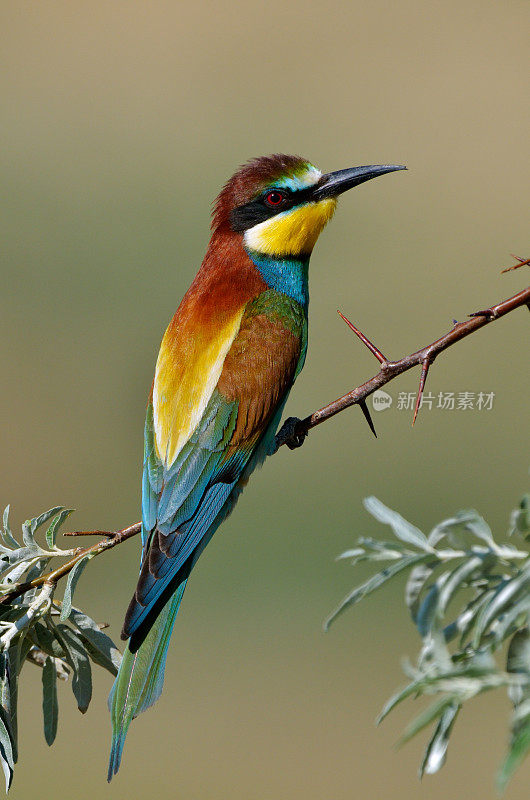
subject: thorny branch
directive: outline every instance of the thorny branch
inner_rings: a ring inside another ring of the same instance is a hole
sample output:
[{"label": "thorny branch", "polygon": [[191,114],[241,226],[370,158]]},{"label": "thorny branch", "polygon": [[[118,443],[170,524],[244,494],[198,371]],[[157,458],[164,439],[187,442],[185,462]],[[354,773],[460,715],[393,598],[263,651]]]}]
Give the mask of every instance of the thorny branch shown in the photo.
[{"label": "thorny branch", "polygon": [[[360,406],[374,434],[366,400],[372,393],[398,376],[416,366],[422,366],[413,419],[413,425],[416,419],[429,369],[435,359],[440,353],[472,333],[524,305],[530,310],[530,286],[511,297],[486,309],[469,315],[469,319],[460,323],[456,322],[450,331],[432,343],[397,361],[389,361],[378,348],[339,311],[340,316],[371,352],[381,365],[379,372],[369,380],[302,420],[292,417],[285,422],[276,438],[275,453],[284,443],[292,450],[302,445],[309,430],[349,407],[356,404]],[[53,588],[61,578],[68,574],[79,561],[87,555],[95,556],[138,534],[141,530],[141,523],[137,522],[121,530],[113,532],[97,530],[67,532],[64,536],[96,535],[105,537],[90,547],[78,549],[71,559],[55,570],[28,582],[16,585],[12,590],[0,596],[0,604],[6,604],[30,590],[43,585]],[[514,256],[519,263],[503,271],[507,271],[530,264],[530,260]]]},{"label": "thorny branch", "polygon": [[[339,315],[372,353],[381,365],[379,372],[366,382],[302,420],[289,419],[291,429],[282,436],[282,429],[277,438],[277,449],[286,443],[291,449],[299,446],[310,430],[338,413],[355,404],[360,405],[365,415],[367,415],[366,398],[399,375],[416,366],[421,366],[420,380],[413,417],[413,425],[419,409],[429,369],[437,356],[449,347],[472,333],[516,309],[525,305],[530,309],[530,286],[510,298],[481,311],[469,315],[469,319],[461,323],[455,322],[454,326],[449,332],[430,344],[410,355],[396,361],[390,361],[383,354],[364,334],[339,311]],[[530,264],[530,259],[524,261],[517,257],[520,263],[513,268]]]}]

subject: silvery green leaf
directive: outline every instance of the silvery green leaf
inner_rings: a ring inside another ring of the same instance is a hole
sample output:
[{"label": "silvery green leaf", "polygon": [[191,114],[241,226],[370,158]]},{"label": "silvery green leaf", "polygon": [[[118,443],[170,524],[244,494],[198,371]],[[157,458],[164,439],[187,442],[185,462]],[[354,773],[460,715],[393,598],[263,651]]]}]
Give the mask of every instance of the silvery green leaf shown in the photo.
[{"label": "silvery green leaf", "polygon": [[50,630],[46,625],[38,620],[30,629],[29,635],[34,645],[48,655],[58,658],[65,659],[66,655],[64,647],[60,641],[56,637],[55,630],[55,626]]},{"label": "silvery green leaf", "polygon": [[[374,551],[362,556],[358,556],[351,564],[361,563],[364,561],[378,562],[379,561],[395,561],[401,559],[405,554],[405,552],[399,552],[395,550],[390,550],[386,549],[384,550]],[[406,555],[414,555],[410,551]]]},{"label": "silvery green leaf", "polygon": [[12,535],[9,523],[9,517],[10,507],[11,506],[7,505],[3,513],[3,523],[2,538],[5,544],[9,547],[15,549],[19,547],[19,545],[15,538]]},{"label": "silvery green leaf", "polygon": [[29,547],[22,547],[12,551],[1,559],[1,565],[0,569],[5,570],[5,564],[14,565],[19,563],[22,561],[29,561],[39,557],[41,552],[37,545]]},{"label": "silvery green leaf", "polygon": [[521,627],[527,623],[530,612],[530,597],[523,597],[508,610],[497,619],[491,627],[495,637],[495,643],[498,645],[512,632],[511,629],[517,627]]},{"label": "silvery green leaf", "polygon": [[72,688],[74,694],[80,711],[85,714],[91,699],[92,693],[92,682],[90,661],[82,640],[71,628],[64,624],[60,623],[57,627],[64,647],[66,651],[66,659],[73,669]]},{"label": "silvery green leaf", "polygon": [[[372,562],[382,560],[377,554],[369,553],[363,553],[365,554],[354,557],[350,562],[350,566],[356,566],[364,562]],[[387,558],[383,560],[388,560]]]},{"label": "silvery green leaf", "polygon": [[62,603],[62,608],[60,616],[60,621],[63,622],[69,617],[72,606],[72,600],[74,591],[80,576],[84,568],[92,556],[90,553],[79,560],[72,569],[68,575],[67,582]]},{"label": "silvery green leaf", "polygon": [[502,583],[495,592],[489,603],[482,608],[476,623],[473,640],[473,645],[475,648],[479,646],[482,636],[492,621],[502,613],[523,593],[527,593],[530,586],[530,567],[524,570],[516,577]]},{"label": "silvery green leaf", "polygon": [[415,621],[419,632],[422,637],[427,636],[431,630],[435,621],[438,608],[440,590],[438,583],[434,583],[429,589],[426,594],[424,599],[419,606]]},{"label": "silvery green leaf", "polygon": [[514,705],[519,705],[522,701],[530,696],[530,631],[525,627],[517,631],[512,638],[508,647],[506,668],[507,672],[526,676],[528,683],[526,687],[522,686],[514,686],[509,689],[509,695]]},{"label": "silvery green leaf", "polygon": [[11,716],[11,693],[9,667],[9,655],[5,650],[0,653],[0,705],[4,712],[7,720],[10,720]]},{"label": "silvery green leaf", "polygon": [[30,520],[31,531],[33,535],[34,535],[38,528],[45,523],[54,516],[60,512],[65,508],[62,506],[58,506],[50,509],[37,517]]},{"label": "silvery green leaf", "polygon": [[14,641],[9,648],[6,654],[7,658],[6,670],[6,674],[8,681],[8,686],[9,698],[8,707],[0,706],[0,716],[3,724],[8,732],[13,762],[16,763],[18,758],[17,743],[17,713],[18,679],[28,653],[32,646],[25,636],[23,631]]},{"label": "silvery green leaf", "polygon": [[423,645],[418,660],[418,667],[424,671],[430,671],[434,668],[437,673],[444,673],[451,674],[453,667],[443,631],[439,627],[438,621],[423,639]]},{"label": "silvery green leaf", "polygon": [[[18,758],[18,748],[17,741],[18,721],[17,717],[19,677],[28,653],[31,648],[32,644],[26,636],[26,631],[22,631],[9,648],[7,652],[8,659],[7,672],[9,683],[9,714],[6,713],[2,718],[9,732],[14,763],[16,763]],[[5,711],[2,709],[2,715]]]},{"label": "silvery green leaf", "polygon": [[114,675],[116,675],[121,662],[122,657],[120,652],[113,642],[111,638],[102,631],[94,620],[77,609],[72,608],[70,615],[70,620],[78,629],[81,637],[92,660],[100,666],[102,666]]},{"label": "silvery green leaf", "polygon": [[490,528],[484,519],[480,516],[476,510],[471,509],[458,512],[456,518],[471,532],[478,538],[486,542],[494,550],[496,546]]},{"label": "silvery green leaf", "polygon": [[454,516],[444,521],[437,526],[439,533],[446,537],[451,545],[458,548],[466,547],[469,542],[469,531],[461,513],[458,513]]},{"label": "silvery green leaf", "polygon": [[419,692],[424,682],[423,676],[422,678],[415,680],[396,693],[386,702],[376,720],[376,724],[379,725],[394,708],[407,698]]},{"label": "silvery green leaf", "polygon": [[519,730],[521,726],[525,726],[526,724],[530,724],[530,697],[528,697],[514,709],[512,716],[512,729]]},{"label": "silvery green leaf", "polygon": [[22,560],[18,564],[8,571],[4,572],[2,576],[2,581],[7,584],[14,584],[19,582],[21,578],[31,566],[34,562],[31,560]]},{"label": "silvery green leaf", "polygon": [[509,535],[513,535],[517,533],[527,540],[530,538],[530,494],[525,494],[522,499],[518,508],[512,511],[510,519],[510,528]]},{"label": "silvery green leaf", "polygon": [[491,653],[486,650],[482,650],[475,654],[468,662],[453,669],[452,671],[437,677],[437,680],[448,681],[455,679],[458,683],[459,678],[481,678],[488,677],[488,688],[491,685],[506,685],[507,681],[507,677],[503,672],[497,673],[495,661]]},{"label": "silvery green leaf", "polygon": [[448,706],[453,706],[457,701],[457,697],[450,695],[439,698],[420,714],[409,724],[400,738],[398,744],[401,745],[406,743],[424,728],[436,719],[441,716]]},{"label": "silvery green leaf", "polygon": [[[472,536],[475,532],[472,525],[476,524],[476,530],[487,536],[488,530],[491,540],[491,532],[483,519],[473,510],[458,512],[452,517],[438,524],[431,532],[429,536],[429,541],[433,544],[435,539],[437,543],[445,536],[453,547],[467,550],[473,542]],[[480,520],[482,520],[484,527],[480,526]]]},{"label": "silvery green leaf", "polygon": [[34,549],[39,546],[35,543],[34,534],[32,527],[32,520],[26,520],[22,525],[22,536],[23,542],[26,546],[28,548]]},{"label": "silvery green leaf", "polygon": [[447,625],[443,629],[443,634],[445,642],[448,643],[450,642],[458,635],[459,631],[457,621],[453,621]]},{"label": "silvery green leaf", "polygon": [[10,662],[10,671],[11,669],[11,664],[16,664],[16,673],[17,677],[20,673],[24,664],[27,653],[32,646],[32,643],[27,635],[29,629],[27,628],[21,630],[18,636],[14,640],[10,647],[8,652],[16,651],[16,662]]},{"label": "silvery green leaf", "polygon": [[503,791],[515,771],[520,765],[526,756],[530,751],[530,715],[525,724],[521,725],[517,731],[513,736],[510,743],[507,755],[501,767],[497,780],[497,784],[500,791]]},{"label": "silvery green leaf", "polygon": [[426,559],[432,557],[430,553],[426,554],[421,554],[404,556],[400,561],[391,564],[361,585],[357,587],[344,598],[336,609],[324,622],[324,629],[327,630],[332,622],[348,607],[358,602],[366,596],[377,589],[394,576],[406,569]]},{"label": "silvery green leaf", "polygon": [[55,664],[49,656],[46,659],[42,672],[43,701],[42,705],[43,709],[44,737],[50,747],[53,743],[57,734],[58,714],[57,685],[57,676]]},{"label": "silvery green leaf", "polygon": [[463,612],[457,617],[457,624],[461,634],[459,646],[462,647],[466,639],[469,635],[478,618],[482,608],[488,603],[495,593],[495,590],[490,589],[482,592],[468,603]]},{"label": "silvery green leaf", "polygon": [[354,558],[360,555],[364,555],[366,551],[362,548],[354,548],[344,552],[335,558],[338,560]]},{"label": "silvery green leaf", "polygon": [[419,598],[424,587],[439,562],[436,561],[418,565],[412,569],[406,583],[405,592],[405,601],[414,622],[416,623],[417,619],[417,614],[420,604]]},{"label": "silvery green leaf", "polygon": [[390,525],[397,538],[406,543],[420,548],[425,551],[432,552],[432,548],[428,541],[426,536],[416,527],[404,519],[401,515],[387,507],[375,497],[372,496],[364,499],[363,503],[368,512],[375,518],[381,522]]},{"label": "silvery green leaf", "polygon": [[6,653],[7,657],[6,674],[8,681],[9,703],[9,710],[6,706],[6,713],[5,720],[10,731],[11,736],[13,755],[16,763],[17,757],[17,710],[18,688],[18,648],[13,646]]},{"label": "silvery green leaf", "polygon": [[443,712],[433,735],[426,749],[419,771],[420,779],[424,773],[431,774],[435,773],[442,767],[445,762],[449,738],[460,707],[460,706],[456,701],[447,706]]},{"label": "silvery green leaf", "polygon": [[436,547],[446,534],[446,530],[453,520],[446,520],[435,526],[430,532],[427,537],[429,543],[432,547]]},{"label": "silvery green leaf", "polygon": [[63,509],[55,516],[46,532],[46,541],[50,550],[55,547],[57,532],[66,519],[73,513],[74,509],[61,508]]},{"label": "silvery green leaf", "polygon": [[[355,557],[350,561],[351,566],[355,566],[358,564],[365,562],[396,561],[402,558],[404,554],[403,552],[392,551],[388,550],[381,550],[375,551],[366,551],[361,555]],[[407,555],[411,555],[410,551]]]},{"label": "silvery green leaf", "polygon": [[0,604],[0,620],[3,622],[9,622],[13,621],[17,619],[21,616],[21,606],[16,604],[19,598],[15,598],[11,604]]},{"label": "silvery green leaf", "polygon": [[[467,667],[465,666],[461,671],[463,675],[466,670],[471,670],[474,675],[491,675],[498,671],[496,662],[493,654],[490,648],[487,648],[482,648],[477,651],[472,653],[471,657],[467,661]],[[501,676],[503,681],[505,680],[505,676]]]},{"label": "silvery green leaf", "polygon": [[401,554],[410,553],[405,546],[398,541],[390,542],[378,540],[371,537],[360,537],[358,543],[367,549],[377,552],[389,552]]},{"label": "silvery green leaf", "polygon": [[6,782],[6,793],[9,789],[12,781],[15,761],[13,751],[13,744],[10,732],[4,720],[4,715],[0,713],[0,759]]},{"label": "silvery green leaf", "polygon": [[[447,671],[437,673],[412,671],[415,676],[414,680],[388,700],[376,721],[378,725],[399,703],[413,695],[420,695],[437,691],[444,691],[458,696],[462,689],[461,678],[478,679],[476,683],[476,692],[480,691],[482,686],[480,679],[487,675],[489,684],[486,689],[496,685],[504,685],[508,682],[503,672],[497,676],[492,669],[490,664],[471,663],[457,667],[452,667]],[[466,691],[470,688],[468,684]]]},{"label": "silvery green leaf", "polygon": [[39,557],[33,564],[28,571],[25,580],[27,582],[31,582],[36,578],[41,576],[45,570],[50,560],[50,557]]},{"label": "silvery green leaf", "polygon": [[440,590],[438,603],[439,609],[439,613],[443,616],[449,603],[458,589],[466,585],[473,576],[476,571],[481,569],[483,565],[483,559],[479,556],[470,556],[469,558],[450,572],[443,586]]}]

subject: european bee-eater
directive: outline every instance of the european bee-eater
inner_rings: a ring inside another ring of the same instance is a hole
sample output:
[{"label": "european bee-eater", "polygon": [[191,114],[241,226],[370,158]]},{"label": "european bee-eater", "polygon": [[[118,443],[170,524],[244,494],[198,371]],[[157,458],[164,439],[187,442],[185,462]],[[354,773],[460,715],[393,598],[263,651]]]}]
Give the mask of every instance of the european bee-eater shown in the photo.
[{"label": "european bee-eater", "polygon": [[305,159],[284,154],[258,158],[241,167],[222,189],[214,206],[211,239],[203,263],[163,336],[146,413],[142,497],[142,563],[136,589],[126,614],[121,638],[129,639],[109,701],[113,732],[108,778],[118,771],[127,730],[133,718],[153,704],[161,694],[169,639],[190,573],[209,540],[233,508],[252,471],[274,450],[275,436],[288,394],[304,363],[307,349],[308,263],[317,238],[335,211],[338,195],[377,176],[405,168],[397,165],[355,167],[324,174]]}]

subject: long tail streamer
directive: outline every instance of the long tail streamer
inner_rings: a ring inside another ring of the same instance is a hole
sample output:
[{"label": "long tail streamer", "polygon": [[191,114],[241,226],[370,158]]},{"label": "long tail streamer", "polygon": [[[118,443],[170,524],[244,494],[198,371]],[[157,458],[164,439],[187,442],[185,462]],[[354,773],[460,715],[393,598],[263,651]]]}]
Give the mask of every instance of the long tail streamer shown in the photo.
[{"label": "long tail streamer", "polygon": [[120,667],[108,701],[113,731],[108,773],[108,782],[118,772],[129,725],[134,718],[154,704],[161,694],[164,680],[164,674],[169,641],[186,584],[185,580],[162,610],[141,646],[134,654],[126,647]]}]

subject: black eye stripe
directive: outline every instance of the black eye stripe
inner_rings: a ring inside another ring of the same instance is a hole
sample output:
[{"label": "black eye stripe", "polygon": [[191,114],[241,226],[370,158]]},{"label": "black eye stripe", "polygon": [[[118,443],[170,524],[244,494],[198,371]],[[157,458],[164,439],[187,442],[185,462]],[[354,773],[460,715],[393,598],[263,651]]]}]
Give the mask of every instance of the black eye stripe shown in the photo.
[{"label": "black eye stripe", "polygon": [[300,190],[292,191],[287,190],[282,187],[278,187],[276,191],[282,194],[285,198],[284,202],[278,204],[278,206],[272,206],[265,204],[265,198],[268,193],[275,191],[275,187],[270,187],[257,198],[246,204],[233,209],[230,215],[231,229],[237,232],[242,232],[274,216],[295,206],[311,201],[314,192],[319,184],[317,184]]}]

